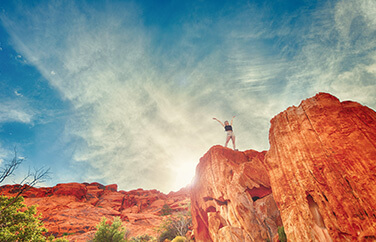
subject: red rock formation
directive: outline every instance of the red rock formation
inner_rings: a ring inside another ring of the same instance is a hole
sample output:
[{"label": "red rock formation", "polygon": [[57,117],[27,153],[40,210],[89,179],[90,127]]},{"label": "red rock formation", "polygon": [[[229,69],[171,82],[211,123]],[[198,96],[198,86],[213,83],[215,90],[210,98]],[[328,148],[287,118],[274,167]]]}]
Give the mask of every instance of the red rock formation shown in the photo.
[{"label": "red rock formation", "polygon": [[192,215],[196,241],[264,241],[267,239],[272,239],[276,234],[277,230],[277,226],[281,224],[279,213],[271,193],[270,184],[267,172],[262,162],[264,158],[265,152],[259,152],[251,150],[244,152],[235,151],[221,146],[214,146],[204,155],[196,169],[196,176],[191,191]]},{"label": "red rock formation", "polygon": [[[67,238],[72,241],[87,241],[93,238],[96,228],[102,217],[112,220],[114,216],[119,216],[123,221],[123,225],[131,232],[131,236],[135,236],[146,234],[157,236],[156,228],[162,223],[164,217],[160,215],[160,211],[165,204],[169,205],[174,211],[180,211],[186,209],[189,202],[189,189],[185,188],[178,192],[166,195],[156,190],[151,190],[147,191],[140,189],[127,192],[123,191],[117,191],[117,184],[105,186],[98,183],[85,184],[75,183],[68,183],[66,184],[59,184],[54,187],[46,188],[31,188],[23,194],[26,206],[37,205],[38,212],[42,214],[42,219],[46,227],[50,233],[57,237],[68,235]],[[0,195],[14,196],[19,191],[20,185],[7,185],[0,187]]]},{"label": "red rock formation", "polygon": [[280,210],[283,223],[289,241],[376,241],[376,152],[376,114],[373,110],[354,102],[341,102],[335,97],[325,93],[321,93],[304,101],[297,107],[289,108],[272,119],[269,138],[270,142],[270,149],[266,156],[266,162],[269,172],[274,198]]}]

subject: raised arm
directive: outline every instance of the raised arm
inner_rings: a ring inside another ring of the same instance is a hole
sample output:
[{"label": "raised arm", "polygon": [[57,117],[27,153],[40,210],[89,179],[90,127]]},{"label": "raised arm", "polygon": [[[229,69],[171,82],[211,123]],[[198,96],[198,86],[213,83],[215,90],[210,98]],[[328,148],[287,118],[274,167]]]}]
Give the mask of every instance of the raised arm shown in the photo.
[{"label": "raised arm", "polygon": [[215,120],[219,122],[224,128],[225,126],[221,121],[216,118],[213,118],[213,120]]},{"label": "raised arm", "polygon": [[231,122],[231,127],[233,124],[233,119],[236,117],[234,116],[233,115]]}]

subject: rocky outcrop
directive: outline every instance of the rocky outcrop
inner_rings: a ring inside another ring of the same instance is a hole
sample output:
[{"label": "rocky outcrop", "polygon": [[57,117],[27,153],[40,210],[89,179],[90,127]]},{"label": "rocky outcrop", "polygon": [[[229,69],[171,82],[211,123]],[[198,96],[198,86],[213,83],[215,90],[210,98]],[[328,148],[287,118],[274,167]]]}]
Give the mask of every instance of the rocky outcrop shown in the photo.
[{"label": "rocky outcrop", "polygon": [[[64,235],[71,241],[87,241],[93,238],[97,225],[104,216],[110,220],[117,216],[121,218],[124,226],[131,232],[131,236],[136,236],[146,234],[153,236],[157,236],[156,228],[159,227],[165,217],[161,216],[160,212],[165,203],[174,211],[178,211],[187,210],[190,201],[189,196],[189,188],[185,188],[177,192],[172,192],[167,195],[155,190],[145,190],[141,189],[130,191],[117,191],[117,184],[105,186],[98,183],[67,183],[45,188],[31,188],[23,194],[26,206],[37,205],[38,213],[42,213],[42,219],[46,228],[56,237],[60,237]],[[0,195],[13,196],[19,191],[20,185],[7,185],[0,187]]]},{"label": "rocky outcrop", "polygon": [[315,97],[305,100],[297,107],[292,107],[272,118],[269,137],[270,151],[260,153],[255,151],[238,152],[219,146],[212,147],[204,156],[197,167],[195,180],[191,193],[194,231],[198,241],[264,241],[268,239],[278,240],[276,233],[277,226],[283,225],[289,241],[376,241],[376,112],[355,102],[341,102],[335,97],[326,93],[319,93]]},{"label": "rocky outcrop", "polygon": [[264,158],[265,152],[259,152],[251,150],[244,152],[235,151],[221,146],[214,146],[202,157],[199,164],[196,169],[196,176],[191,191],[192,216],[196,241],[265,241],[276,236],[277,228],[281,223],[278,209],[274,201],[267,172],[262,162]]},{"label": "rocky outcrop", "polygon": [[331,94],[321,93],[304,101],[297,107],[289,108],[272,119],[269,138],[270,142],[270,149],[267,153],[265,163],[268,169],[274,198],[280,211],[287,238],[291,241],[376,241],[376,134],[376,114],[373,110],[354,102],[341,102]]}]

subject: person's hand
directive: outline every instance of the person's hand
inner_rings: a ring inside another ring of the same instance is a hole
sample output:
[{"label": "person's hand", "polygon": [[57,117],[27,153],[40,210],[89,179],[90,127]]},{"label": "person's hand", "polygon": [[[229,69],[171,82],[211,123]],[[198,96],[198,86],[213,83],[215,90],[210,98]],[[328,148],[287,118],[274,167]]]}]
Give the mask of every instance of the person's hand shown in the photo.
[{"label": "person's hand", "polygon": [[213,118],[213,120],[218,120],[215,118]]},{"label": "person's hand", "polygon": [[236,116],[233,116],[234,119]]}]

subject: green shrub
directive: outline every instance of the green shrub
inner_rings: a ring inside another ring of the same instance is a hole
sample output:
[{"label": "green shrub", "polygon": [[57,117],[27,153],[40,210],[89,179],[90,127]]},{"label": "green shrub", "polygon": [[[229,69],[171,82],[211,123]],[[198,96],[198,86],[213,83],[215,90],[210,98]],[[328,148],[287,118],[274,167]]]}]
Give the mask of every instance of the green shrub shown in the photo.
[{"label": "green shrub", "polygon": [[160,242],[164,242],[167,238],[167,240],[171,240],[176,237],[175,232],[173,230],[169,229],[168,229],[164,231],[159,235],[158,241]]},{"label": "green shrub", "polygon": [[278,233],[279,241],[284,242],[288,241],[287,240],[286,234],[285,233],[283,225],[282,227],[278,227]]},{"label": "green shrub", "polygon": [[182,236],[178,236],[174,238],[171,242],[185,242],[188,240],[184,237]]},{"label": "green shrub", "polygon": [[138,237],[133,237],[131,240],[131,242],[142,242],[155,241],[155,238],[149,235],[145,234],[144,235],[136,236]]},{"label": "green shrub", "polygon": [[173,210],[168,204],[164,204],[161,210],[160,211],[160,215],[164,216],[172,214]]},{"label": "green shrub", "polygon": [[49,237],[48,241],[51,242],[69,242],[69,240],[64,237],[60,238],[56,238],[56,240],[53,236],[53,239],[50,239]]},{"label": "green shrub", "polygon": [[186,212],[186,213],[179,214],[178,216],[174,217],[170,217],[165,220],[162,224],[159,229],[160,235],[158,239],[161,242],[165,241],[166,239],[171,240],[175,239],[175,237],[180,236],[185,236],[189,229],[189,228],[192,224],[192,218],[190,212]]},{"label": "green shrub", "polygon": [[106,241],[117,242],[126,242],[128,241],[129,231],[122,227],[122,223],[119,217],[115,217],[113,222],[112,224],[108,223],[106,218],[102,218],[101,222],[97,225],[97,229],[98,229],[93,240],[95,242],[102,242]]},{"label": "green shrub", "polygon": [[56,238],[52,235],[50,235],[47,239],[48,242],[69,242],[69,240],[64,237],[60,238]]},{"label": "green shrub", "polygon": [[46,241],[46,239],[43,235],[44,232],[47,232],[47,229],[43,227],[43,224],[40,220],[40,216],[36,216],[36,207],[34,206],[26,207],[22,202],[24,201],[23,197],[9,198],[4,196],[0,196],[0,241]]}]

